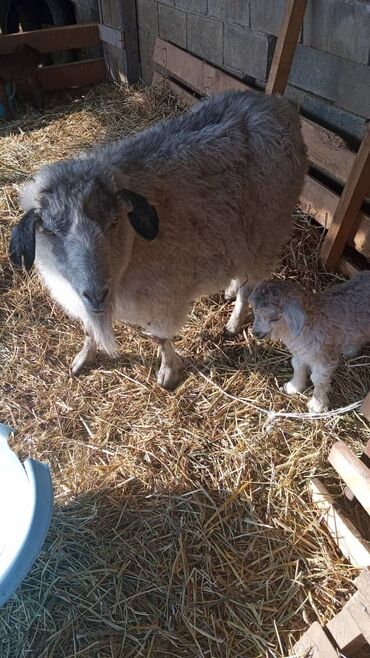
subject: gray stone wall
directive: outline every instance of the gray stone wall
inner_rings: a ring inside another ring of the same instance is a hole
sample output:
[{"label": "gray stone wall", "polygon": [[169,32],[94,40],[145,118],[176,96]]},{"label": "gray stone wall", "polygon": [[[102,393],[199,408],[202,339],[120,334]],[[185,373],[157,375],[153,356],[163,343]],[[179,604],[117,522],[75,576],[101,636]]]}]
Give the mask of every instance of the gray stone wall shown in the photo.
[{"label": "gray stone wall", "polygon": [[[303,112],[326,125],[356,138],[362,138],[365,121],[370,119],[370,0],[309,0],[307,9],[289,80],[286,94],[300,104]],[[285,0],[137,0],[137,7],[142,77],[145,82],[150,82],[152,73],[151,62],[154,43],[156,35],[175,44],[258,87],[263,88],[267,78],[285,5]]]}]

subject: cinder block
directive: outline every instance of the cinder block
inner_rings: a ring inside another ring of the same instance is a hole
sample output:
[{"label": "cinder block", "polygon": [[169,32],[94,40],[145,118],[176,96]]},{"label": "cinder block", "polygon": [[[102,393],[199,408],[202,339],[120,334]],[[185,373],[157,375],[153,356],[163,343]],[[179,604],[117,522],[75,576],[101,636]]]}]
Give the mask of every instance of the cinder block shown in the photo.
[{"label": "cinder block", "polygon": [[288,85],[285,91],[285,95],[294,102],[297,103],[305,115],[312,119],[322,123],[331,129],[338,132],[347,138],[350,137],[356,138],[349,143],[353,148],[357,145],[356,140],[361,140],[364,134],[365,118],[354,114],[342,109],[323,99],[295,87]]},{"label": "cinder block", "polygon": [[311,0],[308,4],[304,19],[303,44],[367,65],[369,63],[370,45],[370,2],[361,0]]},{"label": "cinder block", "polygon": [[173,42],[181,47],[186,48],[186,13],[169,6],[159,6],[159,33],[160,37],[167,41]]},{"label": "cinder block", "polygon": [[256,30],[269,34],[278,35],[283,18],[285,5],[285,0],[251,0],[250,5],[250,26]]},{"label": "cinder block", "polygon": [[251,29],[231,24],[225,24],[224,43],[224,64],[232,68],[241,71],[245,75],[266,80],[269,55],[269,36]]},{"label": "cinder block", "polygon": [[137,0],[137,17],[139,28],[140,29],[154,34],[158,34],[158,13],[157,2],[150,0]]},{"label": "cinder block", "polygon": [[208,0],[208,15],[220,19],[220,20],[233,21],[237,23],[242,23],[249,27],[249,2],[242,0],[234,0],[230,1],[220,0]]},{"label": "cinder block", "polygon": [[340,107],[368,119],[370,118],[370,66],[362,65],[315,49],[298,44],[295,55],[288,83],[331,101]]},{"label": "cinder block", "polygon": [[174,6],[174,0],[160,0],[159,4],[163,4],[167,5]]},{"label": "cinder block", "polygon": [[186,10],[190,12],[196,12],[200,13],[205,14],[207,10],[207,0],[175,0],[176,7]]},{"label": "cinder block", "polygon": [[223,23],[213,19],[199,15],[193,14],[187,14],[187,47],[189,51],[217,65],[222,65],[223,39]]}]

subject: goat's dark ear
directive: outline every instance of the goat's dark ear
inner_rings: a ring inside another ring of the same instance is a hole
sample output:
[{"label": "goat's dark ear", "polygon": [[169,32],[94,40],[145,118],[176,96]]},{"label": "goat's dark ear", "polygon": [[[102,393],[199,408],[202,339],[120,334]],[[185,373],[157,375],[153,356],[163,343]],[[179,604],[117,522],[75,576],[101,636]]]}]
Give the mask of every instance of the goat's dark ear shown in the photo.
[{"label": "goat's dark ear", "polygon": [[35,256],[35,224],[39,217],[36,211],[32,209],[23,215],[23,216],[19,222],[14,228],[12,232],[9,248],[9,255],[13,264],[20,267],[24,264],[26,270],[29,271],[33,264]]},{"label": "goat's dark ear", "polygon": [[157,212],[154,206],[150,205],[144,196],[127,190],[122,190],[121,194],[122,198],[130,203],[132,207],[132,210],[128,212],[128,217],[131,224],[134,229],[140,236],[149,241],[154,240],[158,234],[159,228],[159,220]]},{"label": "goat's dark ear", "polygon": [[297,299],[290,299],[284,306],[283,310],[283,314],[287,321],[293,337],[297,337],[301,332],[305,323],[306,319],[306,315],[302,303]]}]

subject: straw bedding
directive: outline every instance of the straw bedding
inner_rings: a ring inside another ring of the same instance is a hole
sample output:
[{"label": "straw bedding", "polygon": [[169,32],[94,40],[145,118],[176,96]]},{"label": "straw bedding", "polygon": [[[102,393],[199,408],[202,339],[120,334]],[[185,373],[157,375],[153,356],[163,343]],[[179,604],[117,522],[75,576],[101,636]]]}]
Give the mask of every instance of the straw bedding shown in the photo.
[{"label": "straw bedding", "polygon": [[[42,117],[31,109],[2,130],[0,150],[1,333],[0,419],[20,429],[11,444],[23,459],[30,455],[51,465],[55,490],[55,511],[46,543],[28,578],[0,614],[0,658],[135,657],[230,658],[287,657],[294,642],[311,621],[329,619],[353,592],[352,579],[357,573],[338,552],[310,502],[306,483],[314,472],[333,481],[335,494],[341,489],[326,460],[330,446],[338,437],[346,440],[358,453],[368,437],[368,425],[356,412],[325,420],[277,419],[271,426],[254,407],[225,397],[223,390],[237,397],[251,398],[260,408],[305,412],[305,396],[290,399],[278,390],[290,373],[288,354],[279,344],[257,343],[247,329],[238,337],[227,336],[223,329],[231,309],[221,296],[198,300],[176,346],[186,362],[187,379],[175,393],[167,393],[155,383],[157,357],[154,345],[131,328],[116,326],[121,355],[115,362],[100,355],[97,368],[75,379],[69,376],[68,366],[81,344],[83,333],[50,300],[34,276],[11,272],[6,253],[10,229],[20,215],[17,199],[19,185],[43,163],[69,156],[83,147],[142,129],[152,122],[181,110],[165,88],[128,89],[103,84],[85,92],[53,97]],[[297,276],[307,286],[320,289],[337,278],[324,273],[316,261],[322,232],[297,211],[295,237],[286,250],[279,276]],[[362,398],[370,387],[369,353],[343,363],[336,376],[332,396],[333,406],[342,406]],[[221,387],[215,388],[202,373]]]}]

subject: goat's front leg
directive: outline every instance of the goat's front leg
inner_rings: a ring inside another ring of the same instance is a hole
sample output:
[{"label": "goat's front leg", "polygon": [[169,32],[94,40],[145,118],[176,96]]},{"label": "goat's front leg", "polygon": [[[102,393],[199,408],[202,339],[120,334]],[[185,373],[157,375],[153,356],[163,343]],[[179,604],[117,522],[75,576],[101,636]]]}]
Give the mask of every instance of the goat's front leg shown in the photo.
[{"label": "goat's front leg", "polygon": [[325,364],[321,363],[312,365],[311,380],[314,386],[313,397],[309,400],[308,405],[309,412],[320,413],[328,408],[329,402],[328,393],[329,393],[332,376],[334,371],[337,366],[337,362],[335,363]]},{"label": "goat's front leg", "polygon": [[76,356],[73,361],[71,367],[71,371],[73,375],[78,375],[85,366],[91,365],[95,358],[97,349],[96,343],[92,336],[86,333],[84,344],[80,352]]},{"label": "goat's front leg", "polygon": [[284,389],[285,392],[290,395],[303,392],[306,388],[307,374],[307,367],[301,360],[298,356],[293,356],[291,361],[293,369],[293,375],[292,379],[285,384]]},{"label": "goat's front leg", "polygon": [[170,340],[168,339],[159,339],[155,338],[156,342],[159,344],[161,353],[161,363],[157,377],[157,382],[163,387],[168,390],[174,390],[183,378],[183,365],[182,360],[174,349]]}]

